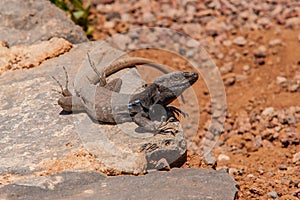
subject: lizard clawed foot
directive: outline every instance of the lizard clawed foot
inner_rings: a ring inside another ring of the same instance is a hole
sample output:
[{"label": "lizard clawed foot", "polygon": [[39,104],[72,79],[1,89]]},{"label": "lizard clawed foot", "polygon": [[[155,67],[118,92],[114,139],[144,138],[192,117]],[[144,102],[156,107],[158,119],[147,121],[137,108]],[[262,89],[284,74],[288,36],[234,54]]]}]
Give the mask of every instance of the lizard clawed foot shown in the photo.
[{"label": "lizard clawed foot", "polygon": [[59,93],[60,94],[65,97],[72,96],[71,92],[69,91],[68,86],[69,80],[67,72],[65,67],[63,65],[63,69],[65,73],[66,82],[65,87],[64,89],[62,85],[54,76],[51,76],[57,83],[59,86],[61,90],[62,91],[60,91],[53,89],[53,91],[55,91]]},{"label": "lizard clawed foot", "polygon": [[174,106],[169,106],[167,107],[169,111],[175,113],[177,115],[181,114],[183,117],[189,117],[188,113],[185,112],[178,108]]},{"label": "lizard clawed foot", "polygon": [[166,122],[165,120],[165,116],[162,116],[161,119],[160,125],[158,126],[157,131],[160,133],[172,133],[172,135],[176,135],[174,134],[178,132],[178,127],[176,126],[175,128],[173,124],[171,126],[170,123],[171,122],[174,120],[174,117],[170,117]]}]

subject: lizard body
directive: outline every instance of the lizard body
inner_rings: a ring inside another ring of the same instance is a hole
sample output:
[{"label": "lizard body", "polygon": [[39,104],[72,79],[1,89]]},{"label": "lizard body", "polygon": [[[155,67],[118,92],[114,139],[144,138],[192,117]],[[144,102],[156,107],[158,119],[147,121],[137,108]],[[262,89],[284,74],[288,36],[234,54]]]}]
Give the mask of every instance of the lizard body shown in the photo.
[{"label": "lizard body", "polygon": [[[171,109],[175,107],[170,107],[166,106],[173,101],[179,96],[198,79],[198,73],[178,71],[162,75],[158,78],[142,92],[135,94],[127,94],[119,93],[120,88],[122,83],[121,79],[115,79],[108,83],[106,83],[106,77],[119,70],[139,64],[154,64],[153,67],[157,66],[161,67],[161,65],[156,64],[151,60],[143,58],[129,58],[118,60],[112,63],[101,72],[99,72],[91,61],[89,62],[95,73],[94,77],[88,79],[92,85],[88,86],[93,88],[89,94],[82,95],[81,90],[76,92],[76,96],[73,96],[66,87],[61,92],[63,96],[58,100],[58,104],[66,111],[86,111],[92,119],[102,122],[109,123],[119,123],[133,121],[147,131],[156,132],[161,130],[160,128],[161,124],[158,126],[152,121],[153,117],[157,120],[168,117],[166,115],[167,111],[181,111],[178,109]],[[98,81],[100,85],[95,85]]]}]

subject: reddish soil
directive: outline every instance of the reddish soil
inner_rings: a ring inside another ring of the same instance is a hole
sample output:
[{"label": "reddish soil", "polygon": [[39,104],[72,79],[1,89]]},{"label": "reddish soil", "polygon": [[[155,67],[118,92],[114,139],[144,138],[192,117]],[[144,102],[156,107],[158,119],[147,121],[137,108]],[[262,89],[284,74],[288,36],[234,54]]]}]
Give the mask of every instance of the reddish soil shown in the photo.
[{"label": "reddish soil", "polygon": [[[299,199],[300,191],[300,162],[293,163],[293,155],[300,151],[299,141],[300,125],[299,119],[293,124],[288,124],[280,125],[283,131],[277,131],[278,135],[271,139],[265,136],[265,131],[270,129],[266,124],[269,119],[248,123],[254,113],[261,115],[263,110],[268,107],[272,107],[277,111],[282,111],[287,110],[292,106],[300,106],[300,92],[289,92],[286,87],[281,86],[276,81],[278,76],[282,76],[287,78],[287,80],[291,80],[299,73],[300,65],[300,42],[297,38],[300,30],[287,29],[282,26],[278,25],[268,29],[247,31],[241,32],[237,30],[228,33],[228,39],[233,39],[239,36],[243,36],[249,42],[243,46],[232,45],[228,47],[220,45],[219,52],[229,59],[225,61],[212,53],[211,56],[218,66],[222,67],[225,63],[232,62],[234,66],[231,72],[235,75],[246,75],[240,80],[236,80],[232,85],[226,85],[227,106],[228,106],[226,122],[225,123],[225,132],[219,137],[219,145],[215,147],[214,153],[217,160],[216,169],[227,169],[239,184],[239,190],[237,199],[272,199],[268,193],[275,191],[280,199]],[[205,112],[205,108],[209,102],[209,98],[206,87],[201,83],[203,87],[195,89],[199,100],[201,116],[199,130],[203,129],[205,122],[210,116]],[[170,58],[177,55],[170,55],[166,56],[159,52],[136,52],[135,55],[153,58],[159,62],[175,67],[183,66],[173,62]],[[205,164],[203,158],[193,151],[188,151],[188,160],[183,167],[210,168],[212,167]],[[258,64],[254,57],[254,51],[261,45],[267,46],[267,54],[264,60],[264,64]],[[285,130],[293,130],[294,134],[289,145],[284,145],[283,138],[287,131]],[[104,38],[110,35],[106,32],[97,29],[93,35],[93,39]],[[283,43],[272,47],[268,44],[271,39],[280,39]],[[193,139],[198,145],[202,137],[200,130]],[[262,138],[261,144],[257,145],[254,138]],[[251,69],[247,72],[242,68],[246,65],[249,65]],[[249,125],[249,129],[241,131],[241,127]],[[228,156],[226,160],[219,157],[220,154]],[[246,121],[239,126],[239,121]],[[295,115],[299,118],[299,111]],[[208,40],[214,40],[211,36]],[[241,56],[236,56],[237,52]],[[191,110],[184,110],[188,112]]]}]

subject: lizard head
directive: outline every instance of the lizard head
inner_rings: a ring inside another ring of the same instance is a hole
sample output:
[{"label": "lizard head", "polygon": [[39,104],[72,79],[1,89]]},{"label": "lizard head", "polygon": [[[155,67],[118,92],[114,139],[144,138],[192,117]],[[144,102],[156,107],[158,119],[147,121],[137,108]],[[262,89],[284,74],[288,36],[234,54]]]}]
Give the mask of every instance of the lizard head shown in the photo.
[{"label": "lizard head", "polygon": [[170,73],[166,74],[165,74],[157,78],[153,83],[153,84],[157,85],[158,90],[160,94],[159,100],[158,103],[163,105],[167,105],[173,101],[179,96],[188,88],[195,83],[198,79],[198,74],[194,72],[178,71]]}]

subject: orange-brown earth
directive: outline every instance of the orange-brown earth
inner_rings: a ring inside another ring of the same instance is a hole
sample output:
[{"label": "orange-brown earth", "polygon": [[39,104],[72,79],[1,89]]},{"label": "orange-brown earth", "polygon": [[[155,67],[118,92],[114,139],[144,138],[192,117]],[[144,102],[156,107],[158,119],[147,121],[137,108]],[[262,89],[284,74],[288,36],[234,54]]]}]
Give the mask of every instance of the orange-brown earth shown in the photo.
[{"label": "orange-brown earth", "polygon": [[[300,106],[300,92],[291,92],[277,83],[277,77],[282,76],[291,81],[300,71],[300,51],[299,30],[287,29],[279,24],[268,29],[241,31],[235,30],[228,33],[228,39],[232,40],[242,35],[247,40],[247,44],[240,46],[233,44],[227,47],[221,44],[218,52],[223,54],[222,58],[210,53],[210,55],[220,69],[226,63],[232,62],[234,66],[229,75],[245,75],[235,79],[234,83],[226,85],[227,109],[227,115],[225,125],[226,131],[220,136],[219,141],[220,145],[215,147],[214,154],[216,158],[221,154],[227,156],[227,159],[217,159],[217,163],[216,169],[226,169],[237,181],[240,187],[237,199],[272,199],[268,193],[275,191],[280,199],[298,199],[300,194],[300,163],[292,163],[293,155],[300,151],[299,141],[300,133],[300,122],[290,125],[285,125],[285,129],[289,127],[295,131],[296,142],[286,146],[280,141],[280,137],[270,140],[264,138],[264,134],[259,127],[259,122],[252,124],[251,128],[245,132],[239,133],[239,127],[237,124],[237,118],[249,121],[249,117],[255,112],[261,114],[264,109],[268,107],[272,107],[276,110],[286,110],[293,106]],[[200,106],[201,117],[199,130],[202,129],[206,121],[210,116],[204,111],[209,102],[209,97],[204,83],[200,79],[201,87],[195,88]],[[141,51],[134,54],[137,55],[152,58],[159,62],[183,70],[181,66],[185,66],[185,62],[177,59],[178,63],[174,63],[171,58],[177,55],[170,55],[166,56],[160,52],[154,51],[150,53]],[[187,162],[182,167],[211,168],[205,164],[204,159],[194,152],[189,150]],[[264,45],[267,50],[267,54],[263,59],[265,64],[259,64],[254,57],[254,52],[260,45]],[[101,38],[105,38],[103,31],[96,30],[93,35],[94,39]],[[198,145],[203,136],[198,131],[193,139]],[[269,42],[274,39],[281,39],[280,44],[273,46],[269,46]],[[263,138],[261,145],[255,145],[255,137],[260,136]],[[245,65],[249,65],[250,70],[243,69]],[[213,41],[214,37],[208,37],[207,41]],[[224,74],[224,80],[226,80],[226,74]],[[189,113],[192,110],[184,110]],[[280,130],[278,134],[283,134]]]},{"label": "orange-brown earth", "polygon": [[[222,134],[219,139],[221,146],[215,148],[214,154],[217,158],[221,153],[229,156],[230,160],[217,160],[217,169],[225,168],[238,181],[240,188],[238,195],[238,199],[266,199],[269,192],[276,191],[281,199],[297,199],[300,197],[292,195],[299,190],[300,184],[300,164],[292,162],[293,155],[300,151],[299,141],[300,135],[300,122],[292,126],[298,136],[297,143],[284,147],[278,139],[272,141],[264,140],[262,147],[255,147],[254,140],[254,136],[263,136],[264,133],[254,129],[241,134],[236,133],[239,127],[235,125],[238,117],[248,120],[249,116],[255,111],[259,113],[268,107],[274,107],[275,110],[282,110],[287,109],[292,106],[300,106],[300,92],[288,92],[276,82],[277,76],[281,76],[285,77],[289,80],[294,78],[295,74],[300,72],[300,66],[298,62],[300,61],[300,43],[297,39],[298,33],[292,30],[284,30],[278,35],[275,34],[277,27],[269,30],[259,31],[235,32],[228,38],[235,38],[238,36],[244,36],[249,41],[258,42],[253,46],[246,45],[242,47],[232,45],[227,48],[222,48],[220,51],[226,55],[229,51],[241,52],[248,51],[247,55],[242,55],[238,59],[233,57],[230,61],[234,63],[234,67],[231,73],[243,75],[246,75],[245,80],[237,81],[232,85],[226,86],[227,108],[227,117],[225,125],[234,124],[231,130]],[[268,47],[264,65],[254,64],[253,51],[260,45],[268,46],[268,42],[275,38],[280,38],[284,44],[273,47]],[[170,55],[166,56],[159,52],[152,51],[150,57],[149,53],[135,53],[138,55],[152,58],[160,62],[182,70],[185,62],[172,63]],[[211,168],[205,164],[203,159],[193,152],[189,151],[187,163],[182,167]],[[209,101],[209,96],[205,95],[207,90],[203,82],[200,79],[201,87],[194,88],[197,94],[201,112]],[[210,116],[206,113],[201,113],[200,124],[199,130],[201,129]],[[224,61],[212,55],[211,56],[219,67],[224,66]],[[249,73],[244,72],[243,66],[247,64],[252,67]],[[199,135],[193,139],[199,144],[203,135]],[[189,113],[192,110],[184,110]],[[233,147],[239,149],[233,151]]]}]

